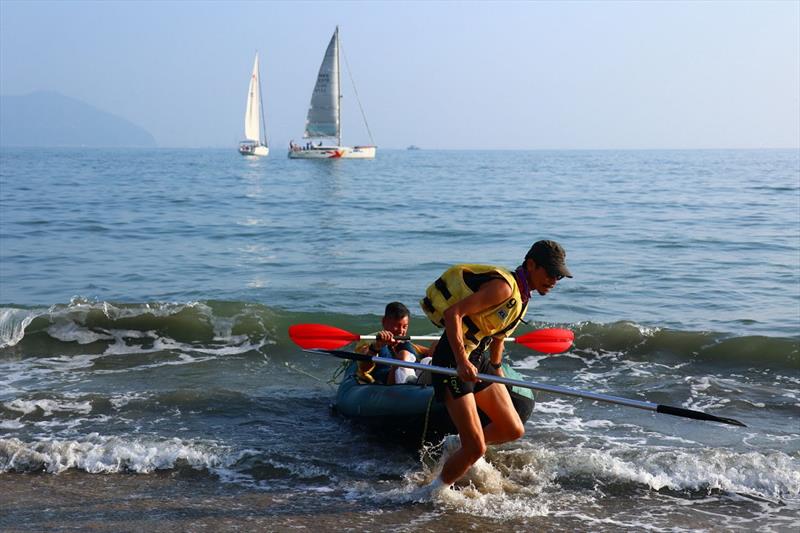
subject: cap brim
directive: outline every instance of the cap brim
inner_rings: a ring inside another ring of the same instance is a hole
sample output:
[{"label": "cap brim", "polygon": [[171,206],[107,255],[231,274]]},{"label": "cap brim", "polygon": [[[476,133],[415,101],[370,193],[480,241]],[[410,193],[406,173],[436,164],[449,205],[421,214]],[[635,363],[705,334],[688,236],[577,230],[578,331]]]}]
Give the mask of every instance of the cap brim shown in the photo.
[{"label": "cap brim", "polygon": [[573,278],[572,274],[567,267],[563,264],[559,265],[555,265],[550,273],[555,273],[561,276],[569,278]]}]

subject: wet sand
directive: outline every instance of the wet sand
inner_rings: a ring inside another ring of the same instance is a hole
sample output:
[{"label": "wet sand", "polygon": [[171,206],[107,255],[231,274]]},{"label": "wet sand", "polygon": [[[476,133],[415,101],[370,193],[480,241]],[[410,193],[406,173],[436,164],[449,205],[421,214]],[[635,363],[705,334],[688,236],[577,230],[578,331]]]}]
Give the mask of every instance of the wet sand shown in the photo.
[{"label": "wet sand", "polygon": [[514,531],[516,527],[496,521],[447,513],[439,523],[433,505],[402,505],[378,509],[345,499],[341,494],[335,499],[312,492],[301,495],[250,490],[203,477],[189,478],[171,473],[160,473],[145,475],[101,475],[76,472],[57,474],[0,474],[0,530],[7,532],[52,531],[283,531],[296,530],[329,531],[446,531],[461,527],[468,530],[478,525],[491,527],[496,531]]},{"label": "wet sand", "polygon": [[[482,531],[505,532],[559,530],[596,532],[625,530],[639,513],[631,514],[628,498],[611,498],[589,509],[589,516],[565,516],[562,512],[501,521],[428,504],[377,504],[373,501],[352,499],[341,493],[266,491],[224,483],[206,475],[172,471],[145,475],[127,474],[102,475],[71,471],[57,475],[12,473],[0,475],[0,532],[67,531],[159,532],[164,531],[300,531],[417,532]],[[757,506],[740,501],[723,504],[709,502],[709,506],[664,514],[664,510],[651,509],[674,528],[689,530],[718,531],[728,530],[723,516],[730,513],[751,514],[752,524],[759,523]],[[772,517],[772,531],[796,531],[797,517],[791,510]],[[646,511],[654,501],[647,497],[641,498],[640,512]]]}]

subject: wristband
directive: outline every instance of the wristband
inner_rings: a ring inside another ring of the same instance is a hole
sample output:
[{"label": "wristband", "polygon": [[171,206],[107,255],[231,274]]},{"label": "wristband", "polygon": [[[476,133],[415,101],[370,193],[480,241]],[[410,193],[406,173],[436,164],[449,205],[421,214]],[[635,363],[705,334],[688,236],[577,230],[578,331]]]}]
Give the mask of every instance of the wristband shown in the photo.
[{"label": "wristband", "polygon": [[502,362],[497,364],[494,363],[490,361],[490,366],[497,370],[498,368],[499,370],[502,366]]}]

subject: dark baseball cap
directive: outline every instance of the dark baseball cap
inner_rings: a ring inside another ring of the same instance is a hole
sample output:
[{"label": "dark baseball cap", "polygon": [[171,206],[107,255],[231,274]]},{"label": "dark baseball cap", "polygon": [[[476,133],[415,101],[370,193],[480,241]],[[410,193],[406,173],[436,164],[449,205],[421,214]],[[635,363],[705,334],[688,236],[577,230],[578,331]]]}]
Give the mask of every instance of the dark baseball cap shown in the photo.
[{"label": "dark baseball cap", "polygon": [[565,263],[566,253],[562,246],[556,242],[551,240],[541,240],[534,243],[526,255],[525,259],[532,258],[537,265],[544,267],[551,276],[558,277],[573,277]]}]

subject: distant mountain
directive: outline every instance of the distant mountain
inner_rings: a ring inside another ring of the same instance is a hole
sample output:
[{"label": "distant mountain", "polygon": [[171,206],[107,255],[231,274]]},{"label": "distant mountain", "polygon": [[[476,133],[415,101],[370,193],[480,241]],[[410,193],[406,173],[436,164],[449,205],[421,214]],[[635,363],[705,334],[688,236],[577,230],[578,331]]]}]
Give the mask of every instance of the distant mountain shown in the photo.
[{"label": "distant mountain", "polygon": [[55,92],[35,92],[27,95],[17,96],[0,96],[0,146],[96,147],[155,147],[157,143],[151,134],[141,127],[125,119],[100,110],[86,103]]}]

